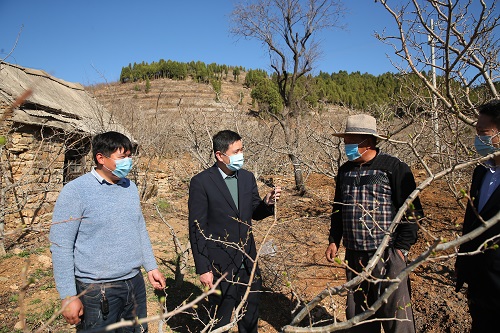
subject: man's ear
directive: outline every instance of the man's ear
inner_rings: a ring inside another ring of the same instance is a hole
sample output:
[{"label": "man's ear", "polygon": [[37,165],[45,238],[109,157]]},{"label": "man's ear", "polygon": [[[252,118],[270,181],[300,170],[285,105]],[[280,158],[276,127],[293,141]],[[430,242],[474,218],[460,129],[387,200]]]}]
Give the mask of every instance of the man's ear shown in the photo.
[{"label": "man's ear", "polygon": [[97,153],[96,156],[96,160],[99,166],[100,165],[104,165],[105,156],[101,153]]},{"label": "man's ear", "polygon": [[215,152],[215,156],[217,161],[223,162],[222,157],[222,153],[220,151],[216,151],[218,152]]}]

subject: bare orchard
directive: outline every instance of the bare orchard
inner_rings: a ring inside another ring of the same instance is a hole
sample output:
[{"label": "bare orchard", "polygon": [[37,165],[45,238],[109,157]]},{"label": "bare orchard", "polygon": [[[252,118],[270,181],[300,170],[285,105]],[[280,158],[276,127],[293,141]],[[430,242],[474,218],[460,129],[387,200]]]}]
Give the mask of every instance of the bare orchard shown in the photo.
[{"label": "bare orchard", "polygon": [[[255,173],[262,193],[272,184],[282,186],[285,192],[277,208],[276,218],[269,218],[255,225],[256,240],[264,249],[259,260],[263,273],[265,289],[263,293],[260,324],[262,332],[293,331],[295,327],[335,325],[335,321],[345,321],[345,291],[335,292],[345,282],[343,261],[333,264],[327,263],[324,257],[334,190],[334,176],[342,160],[340,142],[330,134],[341,129],[346,115],[353,111],[339,108],[308,112],[298,117],[296,132],[300,139],[300,151],[294,152],[301,158],[307,193],[300,197],[295,189],[293,169],[286,156],[288,152],[273,120],[249,115],[229,102],[221,104],[217,112],[190,105],[161,115],[154,112],[135,122],[132,136],[141,143],[134,176],[142,195],[144,212],[154,249],[161,269],[168,278],[168,287],[162,296],[148,289],[149,311],[150,316],[166,312],[176,314],[161,322],[156,319],[150,321],[150,331],[165,330],[168,325],[173,332],[194,332],[203,330],[202,321],[207,319],[204,299],[195,307],[177,314],[176,309],[203,294],[189,251],[187,233],[187,195],[190,177],[213,163],[210,137],[220,129],[231,128],[243,134],[247,168]],[[28,330],[35,330],[46,324],[54,331],[74,331],[58,317],[54,320],[50,317],[60,309],[51,271],[47,223],[40,222],[37,227],[22,231],[7,230],[6,243],[7,255],[2,258],[0,293],[2,332],[22,327],[20,315],[26,316]],[[455,294],[453,273],[454,249],[450,248],[425,256],[410,275],[417,328],[419,332],[465,332],[470,324],[464,291]],[[439,180],[428,181],[428,186],[420,193],[426,216],[420,223],[419,241],[412,249],[409,259],[416,259],[437,243],[445,243],[457,238],[462,220],[464,199],[461,190],[466,188],[471,168],[467,167],[443,175]],[[412,166],[418,184],[428,180],[430,176],[458,163],[457,151],[445,150],[440,154],[433,154],[433,137],[426,117],[412,118],[379,117],[381,131],[390,134],[402,143],[382,144],[381,148],[400,157]],[[444,117],[442,125],[450,130],[442,133],[445,141],[456,131],[472,135],[470,130]],[[331,293],[309,307],[304,318],[299,318],[306,305],[325,290]]]}]

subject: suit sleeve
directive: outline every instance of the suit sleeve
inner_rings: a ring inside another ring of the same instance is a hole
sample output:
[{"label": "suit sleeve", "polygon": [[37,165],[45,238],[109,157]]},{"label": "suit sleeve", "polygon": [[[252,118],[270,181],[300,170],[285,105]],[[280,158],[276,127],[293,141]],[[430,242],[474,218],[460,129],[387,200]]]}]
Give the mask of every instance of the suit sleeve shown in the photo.
[{"label": "suit sleeve", "polygon": [[[470,198],[467,203],[463,224],[462,236],[472,231],[477,221],[476,209],[478,201],[478,192],[482,183],[485,170],[484,166],[480,165],[474,169],[471,184],[469,190],[469,194]],[[461,255],[456,257],[455,270],[457,279],[456,280],[455,291],[458,293],[466,281],[467,283],[475,273],[470,269],[471,263],[478,259],[476,256],[467,256]],[[472,240],[460,245],[458,252],[461,253],[466,253],[470,251],[473,251],[478,248],[483,241],[487,238],[486,232]]]},{"label": "suit sleeve", "polygon": [[338,249],[343,235],[342,207],[344,207],[338,203],[342,202],[342,193],[338,175],[337,174],[336,180],[336,184],[334,201],[332,209],[331,220],[331,224],[329,236],[329,243],[335,243]]},{"label": "suit sleeve", "polygon": [[[423,217],[423,210],[419,198],[417,197],[407,210],[396,230],[394,244],[394,248],[408,250],[416,242],[418,229],[417,220]],[[399,165],[393,173],[393,184],[392,188],[394,205],[396,210],[399,210],[408,197],[416,188],[416,184],[412,173],[408,165],[400,161]]]},{"label": "suit sleeve", "polygon": [[252,206],[253,210],[252,219],[255,220],[261,220],[273,214],[274,212],[274,205],[268,206],[261,198],[259,194],[257,184],[254,176],[252,173],[251,177],[252,185]]},{"label": "suit sleeve", "polygon": [[208,211],[208,197],[203,185],[199,177],[193,177],[190,182],[189,191],[188,207],[189,213],[189,236],[197,274],[202,274],[212,270],[212,266],[209,257],[206,238],[208,229],[207,213]]}]

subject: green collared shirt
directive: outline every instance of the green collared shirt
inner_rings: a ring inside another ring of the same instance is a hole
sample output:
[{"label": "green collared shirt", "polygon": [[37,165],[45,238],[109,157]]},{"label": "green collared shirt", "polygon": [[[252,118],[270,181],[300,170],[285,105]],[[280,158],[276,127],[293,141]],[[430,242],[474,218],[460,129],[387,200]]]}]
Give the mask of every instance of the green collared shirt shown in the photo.
[{"label": "green collared shirt", "polygon": [[239,209],[238,202],[238,187],[237,172],[236,172],[232,175],[231,176],[226,174],[219,168],[219,170],[228,188],[234,202],[237,209]]}]

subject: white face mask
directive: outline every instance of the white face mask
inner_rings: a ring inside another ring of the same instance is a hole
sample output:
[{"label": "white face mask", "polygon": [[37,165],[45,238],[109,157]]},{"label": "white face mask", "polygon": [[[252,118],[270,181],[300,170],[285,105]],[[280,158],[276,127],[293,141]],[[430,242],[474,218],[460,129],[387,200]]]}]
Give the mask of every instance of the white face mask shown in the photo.
[{"label": "white face mask", "polygon": [[[225,165],[227,166],[229,170],[233,171],[237,171],[241,169],[244,163],[244,158],[243,153],[239,153],[234,155],[228,156],[230,161],[229,162],[229,163]],[[226,154],[223,155],[227,156]]]}]

